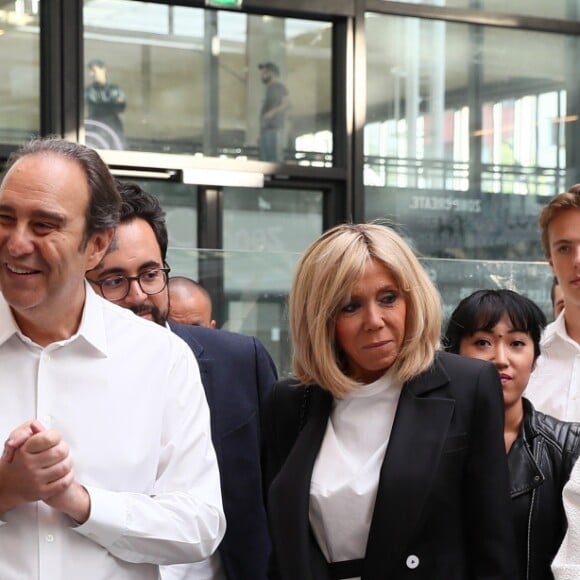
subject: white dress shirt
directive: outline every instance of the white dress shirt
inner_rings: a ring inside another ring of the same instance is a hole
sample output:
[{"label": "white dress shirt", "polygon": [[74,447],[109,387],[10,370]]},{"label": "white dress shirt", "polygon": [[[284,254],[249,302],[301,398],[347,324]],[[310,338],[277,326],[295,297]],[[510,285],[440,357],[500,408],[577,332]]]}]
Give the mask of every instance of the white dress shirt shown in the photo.
[{"label": "white dress shirt", "polygon": [[91,507],[89,519],[81,525],[42,502],[25,503],[0,515],[0,576],[1,580],[146,580],[159,578],[159,565],[204,560],[216,549],[225,532],[217,462],[210,436],[209,413],[196,362],[188,346],[171,332],[97,296],[87,284],[84,312],[78,332],[73,337],[42,348],[21,334],[4,299],[0,293],[0,441],[20,424],[36,418],[46,427],[56,429],[69,446],[76,479],[89,491]]},{"label": "white dress shirt", "polygon": [[563,491],[563,501],[567,522],[567,530],[564,539],[552,564],[552,570],[555,580],[578,580],[580,577],[580,461],[577,461],[572,470],[569,481],[566,484]]},{"label": "white dress shirt", "polygon": [[524,394],[533,404],[540,411],[565,421],[580,421],[580,344],[569,337],[566,331],[563,311],[556,320],[547,326],[543,334],[541,342],[541,354],[533,371]]},{"label": "white dress shirt", "polygon": [[369,530],[375,502],[381,468],[389,440],[401,391],[402,385],[388,373],[376,382],[361,387],[343,399],[334,400],[323,441],[313,469],[310,490],[309,520],[315,537],[327,561],[332,562],[363,558],[365,554]]}]

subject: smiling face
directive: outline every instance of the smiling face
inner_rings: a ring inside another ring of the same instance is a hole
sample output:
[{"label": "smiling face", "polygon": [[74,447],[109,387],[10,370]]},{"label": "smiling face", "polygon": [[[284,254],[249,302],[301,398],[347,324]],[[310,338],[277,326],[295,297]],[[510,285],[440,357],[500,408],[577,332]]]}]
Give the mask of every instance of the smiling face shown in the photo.
[{"label": "smiling face", "polygon": [[[69,336],[77,330],[84,302],[84,272],[96,265],[105,251],[111,238],[112,231],[95,233],[85,241],[86,215],[89,199],[87,179],[82,167],[75,162],[55,154],[31,154],[22,158],[13,165],[0,186],[0,287],[22,331],[40,344]],[[37,332],[44,327],[44,337]]]},{"label": "smiling face", "polygon": [[335,332],[337,344],[343,353],[347,363],[346,374],[351,377],[365,384],[371,383],[381,377],[392,365],[398,357],[405,338],[406,302],[392,274],[379,262],[373,259],[366,266],[361,276],[353,287],[349,298],[340,308],[336,319]]},{"label": "smiling face", "polygon": [[567,211],[563,211],[554,217],[548,226],[550,255],[549,262],[554,274],[557,278],[565,299],[567,312],[573,309],[580,309],[580,210],[573,209]]},{"label": "smiling face", "polygon": [[519,403],[526,387],[535,362],[534,345],[533,340],[528,333],[514,329],[513,325],[506,313],[490,331],[482,330],[477,330],[473,335],[464,337],[460,343],[459,354],[473,358],[493,362],[499,373],[503,389],[504,405],[508,407]]}]

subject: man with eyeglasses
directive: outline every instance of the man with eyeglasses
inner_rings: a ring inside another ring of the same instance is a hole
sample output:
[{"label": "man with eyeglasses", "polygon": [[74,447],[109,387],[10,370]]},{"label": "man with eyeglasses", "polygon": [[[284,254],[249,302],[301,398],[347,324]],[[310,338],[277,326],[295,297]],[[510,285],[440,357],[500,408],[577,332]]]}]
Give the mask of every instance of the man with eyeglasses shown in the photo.
[{"label": "man with eyeglasses", "polygon": [[[33,140],[11,156],[0,189],[0,436],[5,442],[0,464],[0,579],[5,580],[75,579],[90,580],[158,580],[160,565],[205,560],[219,545],[225,530],[216,457],[209,434],[210,418],[196,361],[187,347],[173,335],[100,298],[85,281],[85,272],[97,265],[109,247],[118,218],[121,201],[112,176],[96,152],[84,146],[59,139]],[[142,283],[149,288],[153,281],[144,277]]]},{"label": "man with eyeglasses", "polygon": [[197,358],[210,410],[212,436],[218,460],[227,526],[226,534],[217,552],[208,561],[186,566],[170,566],[162,569],[163,579],[220,580],[266,580],[270,544],[264,505],[260,462],[262,450],[261,415],[277,376],[272,360],[263,345],[255,338],[199,326],[168,324],[169,296],[167,285],[168,268],[165,262],[168,242],[164,213],[155,197],[145,192],[135,183],[118,183],[122,199],[121,219],[109,250],[98,266],[87,273],[88,281],[106,298],[159,325],[167,326],[187,342]]}]

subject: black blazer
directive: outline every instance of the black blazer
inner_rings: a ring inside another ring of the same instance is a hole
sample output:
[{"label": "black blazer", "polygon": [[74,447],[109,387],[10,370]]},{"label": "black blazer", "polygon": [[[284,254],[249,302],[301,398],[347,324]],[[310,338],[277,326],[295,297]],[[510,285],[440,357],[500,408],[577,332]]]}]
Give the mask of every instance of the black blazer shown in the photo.
[{"label": "black blazer", "polygon": [[263,445],[262,420],[264,408],[277,377],[275,366],[262,343],[256,338],[219,330],[170,323],[170,328],[188,344],[196,356],[210,411],[212,437],[220,472],[223,505],[227,523],[226,533],[219,550],[228,580],[264,580],[267,576],[267,568],[271,547],[264,504],[263,481],[261,467]]},{"label": "black blazer", "polygon": [[[391,435],[381,471],[375,507],[370,526],[362,580],[500,580],[512,580],[516,577],[507,466],[503,435],[504,408],[499,377],[493,364],[439,352],[430,369],[404,385],[399,402]],[[268,428],[267,478],[271,483],[268,499],[270,528],[274,551],[272,576],[288,580],[325,580],[329,577],[325,561],[311,532],[309,522],[309,488],[314,463],[324,435],[333,397],[319,387],[311,387],[309,396],[304,396],[305,386],[283,380],[275,386],[267,422]],[[305,424],[298,435],[299,423]]]}]

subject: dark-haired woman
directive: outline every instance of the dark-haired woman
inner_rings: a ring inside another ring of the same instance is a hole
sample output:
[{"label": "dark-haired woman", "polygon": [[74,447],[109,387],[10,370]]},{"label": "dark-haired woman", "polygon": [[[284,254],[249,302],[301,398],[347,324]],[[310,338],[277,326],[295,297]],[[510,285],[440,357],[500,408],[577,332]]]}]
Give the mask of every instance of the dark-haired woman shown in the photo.
[{"label": "dark-haired woman", "polygon": [[562,503],[562,491],[580,451],[580,424],[563,422],[535,410],[531,403],[522,396],[540,351],[540,338],[547,321],[544,314],[533,301],[511,290],[479,290],[462,300],[451,315],[445,338],[446,349],[451,352],[492,362],[496,365],[502,383],[505,411],[504,437],[510,475],[510,486],[519,565],[519,578],[527,580],[553,580],[550,565],[563,539],[566,528],[566,520]]}]

